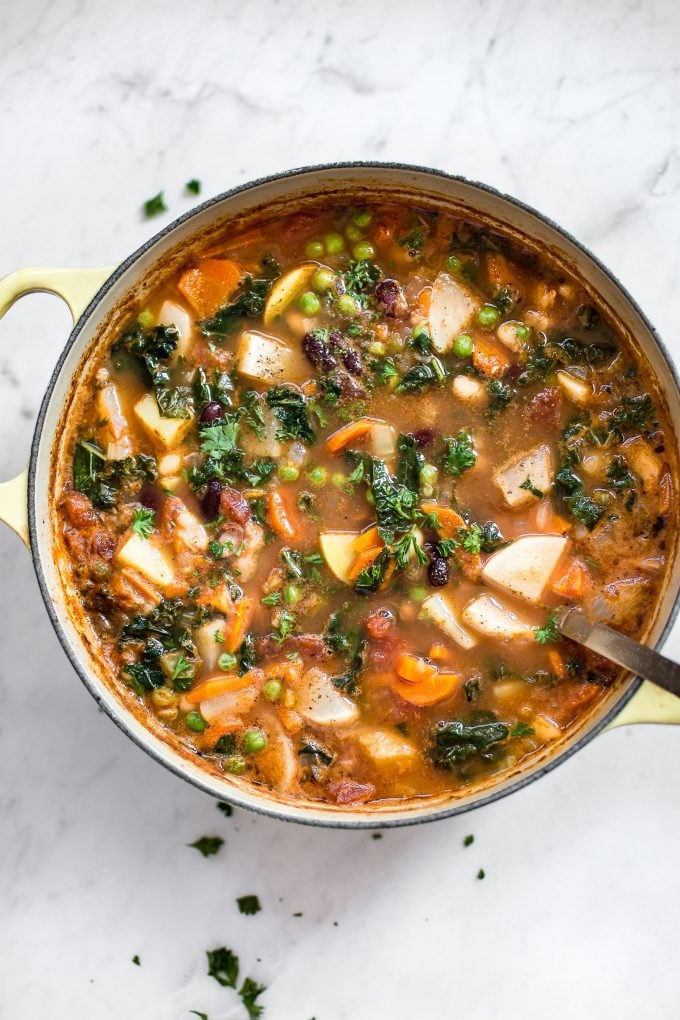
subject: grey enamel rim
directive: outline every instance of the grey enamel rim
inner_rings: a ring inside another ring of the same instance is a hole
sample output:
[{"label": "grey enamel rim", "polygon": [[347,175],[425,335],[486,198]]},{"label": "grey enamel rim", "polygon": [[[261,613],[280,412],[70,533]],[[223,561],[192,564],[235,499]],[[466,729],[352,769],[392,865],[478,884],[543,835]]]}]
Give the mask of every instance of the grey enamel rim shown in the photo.
[{"label": "grey enamel rim", "polygon": [[[102,299],[117,283],[123,274],[162,239],[203,212],[234,196],[279,180],[317,174],[332,170],[385,170],[415,173],[458,183],[501,200],[540,221],[573,246],[597,267],[623,296],[648,329],[662,355],[676,388],[680,391],[680,380],[674,364],[656,330],[627,289],[597,257],[559,225],[527,204],[488,185],[432,168],[402,163],[355,161],[307,166],[259,178],[224,192],[202,203],[174,221],[147,241],[118,266],[97,292],[75,324],[55,366],[39,410],[31,446],[28,480],[28,516],[32,559],[42,597],[54,630],[72,666],[91,695],[122,732],[155,760],[176,775],[214,797],[220,797],[239,807],[282,820],[321,827],[366,829],[408,826],[462,814],[490,804],[521,789],[554,769],[581,749],[614,720],[640,687],[642,680],[636,677],[608,711],[582,735],[539,768],[472,802],[438,808],[417,817],[353,819],[334,814],[324,818],[305,817],[302,811],[298,814],[287,813],[268,803],[259,804],[242,801],[238,788],[228,787],[219,794],[200,778],[185,774],[178,762],[163,760],[152,744],[138,737],[127,724],[126,709],[116,716],[103,699],[100,692],[101,681],[80,666],[70,641],[63,628],[50,596],[39,553],[35,492],[36,472],[44,422],[56,383],[68,353],[77,342],[86,322]],[[667,638],[680,610],[680,596],[676,596],[667,620],[654,646],[658,650]]]}]

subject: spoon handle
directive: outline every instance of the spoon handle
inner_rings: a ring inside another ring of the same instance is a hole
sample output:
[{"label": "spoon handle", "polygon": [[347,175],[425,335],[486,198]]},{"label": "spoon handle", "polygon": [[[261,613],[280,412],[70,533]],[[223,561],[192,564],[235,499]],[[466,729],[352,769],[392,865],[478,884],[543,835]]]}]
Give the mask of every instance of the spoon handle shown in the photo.
[{"label": "spoon handle", "polygon": [[629,637],[601,623],[591,624],[581,610],[574,608],[565,611],[558,620],[558,627],[566,637],[607,658],[637,675],[652,682],[674,694],[680,696],[680,665]]}]

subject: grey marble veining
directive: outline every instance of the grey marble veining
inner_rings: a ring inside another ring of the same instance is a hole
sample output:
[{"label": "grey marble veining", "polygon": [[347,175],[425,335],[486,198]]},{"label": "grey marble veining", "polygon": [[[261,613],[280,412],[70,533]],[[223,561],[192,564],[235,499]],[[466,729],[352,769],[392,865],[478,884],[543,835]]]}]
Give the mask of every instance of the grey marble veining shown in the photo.
[{"label": "grey marble veining", "polygon": [[[225,820],[210,800],[160,769],[100,714],[70,668],[50,628],[25,550],[6,529],[0,532],[0,1017],[179,1020],[200,1009],[213,1020],[245,1016],[236,997],[206,976],[204,950],[224,943],[239,952],[243,970],[269,987],[263,999],[268,1020],[399,1020],[427,1015],[479,1020],[677,1017],[680,988],[675,951],[680,891],[680,735],[669,728],[643,727],[606,733],[557,771],[511,798],[463,818],[384,834],[321,831],[278,823],[241,812]],[[292,166],[339,159],[401,160],[435,166],[485,181],[538,207],[582,239],[622,278],[677,353],[680,241],[680,9],[674,1],[549,4],[539,0],[343,2],[196,0],[191,4],[9,0],[0,7],[0,274],[28,264],[95,266],[115,263],[191,203],[181,193],[186,179],[201,177],[206,197],[250,178]],[[16,305],[0,326],[0,478],[24,464],[41,395],[70,325],[58,299],[35,295]],[[140,219],[140,202],[164,187],[170,213],[150,223]],[[185,845],[203,834],[221,834],[227,842],[219,856],[206,860]],[[264,910],[254,918],[239,915],[234,898],[250,891],[259,894]],[[677,630],[666,650],[680,656]]]}]

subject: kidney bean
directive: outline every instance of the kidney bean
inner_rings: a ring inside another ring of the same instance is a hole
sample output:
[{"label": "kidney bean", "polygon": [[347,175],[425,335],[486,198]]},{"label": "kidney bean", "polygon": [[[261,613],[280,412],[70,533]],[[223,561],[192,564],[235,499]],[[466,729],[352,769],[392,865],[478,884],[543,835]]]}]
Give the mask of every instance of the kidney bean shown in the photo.
[{"label": "kidney bean", "polygon": [[319,331],[314,330],[306,334],[303,339],[302,344],[303,349],[307,357],[316,368],[324,372],[328,372],[337,366],[337,362],[331,353],[329,347],[319,334]]},{"label": "kidney bean", "polygon": [[421,448],[425,447],[431,443],[435,438],[436,433],[433,429],[424,427],[415,431],[413,434],[414,439],[418,447]]},{"label": "kidney bean", "polygon": [[207,482],[204,493],[200,501],[203,514],[206,521],[214,520],[220,515],[220,501],[222,490],[222,486],[219,480],[212,478]]},{"label": "kidney bean", "polygon": [[208,423],[216,421],[224,416],[224,411],[221,405],[215,401],[211,401],[204,407],[200,417],[200,423]]},{"label": "kidney bean", "polygon": [[153,483],[147,482],[142,487],[138,495],[139,502],[145,507],[156,512],[160,510],[163,500],[163,495],[159,488]]},{"label": "kidney bean", "polygon": [[376,303],[385,316],[396,318],[401,318],[408,312],[408,304],[405,298],[401,287],[396,280],[388,279],[377,284],[375,291]]},{"label": "kidney bean", "polygon": [[428,570],[428,576],[429,582],[432,587],[440,587],[446,585],[449,579],[449,567],[447,561],[443,557],[435,556],[429,565]]},{"label": "kidney bean", "polygon": [[361,358],[357,351],[352,349],[343,355],[343,363],[350,373],[355,376],[362,376],[363,368]]}]

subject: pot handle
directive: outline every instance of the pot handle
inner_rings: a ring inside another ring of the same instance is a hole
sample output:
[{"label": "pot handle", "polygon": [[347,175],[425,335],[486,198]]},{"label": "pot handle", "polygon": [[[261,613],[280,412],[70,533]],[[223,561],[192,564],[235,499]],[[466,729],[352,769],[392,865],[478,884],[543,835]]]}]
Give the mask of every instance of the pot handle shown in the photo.
[{"label": "pot handle", "polygon": [[[32,267],[14,272],[0,280],[0,319],[17,300],[27,294],[37,292],[49,292],[61,297],[69,307],[75,323],[104,282],[111,274],[113,267],[92,269],[44,268]],[[28,482],[28,467],[15,478],[0,484],[0,519],[15,531],[27,546],[29,545],[27,486]]]},{"label": "pot handle", "polygon": [[605,729],[609,730],[620,726],[639,723],[680,724],[680,698],[661,688],[649,681],[644,681],[639,689],[616,717]]}]

